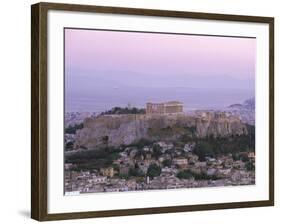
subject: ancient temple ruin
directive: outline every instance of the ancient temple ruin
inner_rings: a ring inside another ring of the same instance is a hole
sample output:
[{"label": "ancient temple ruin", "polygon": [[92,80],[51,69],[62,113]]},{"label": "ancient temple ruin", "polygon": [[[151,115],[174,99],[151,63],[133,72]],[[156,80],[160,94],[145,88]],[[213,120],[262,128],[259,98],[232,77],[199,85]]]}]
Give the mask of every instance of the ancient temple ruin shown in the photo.
[{"label": "ancient temple ruin", "polygon": [[178,101],[167,101],[169,102],[158,103],[154,103],[148,102],[146,105],[146,114],[167,114],[178,113],[182,113],[183,111],[183,103]]}]

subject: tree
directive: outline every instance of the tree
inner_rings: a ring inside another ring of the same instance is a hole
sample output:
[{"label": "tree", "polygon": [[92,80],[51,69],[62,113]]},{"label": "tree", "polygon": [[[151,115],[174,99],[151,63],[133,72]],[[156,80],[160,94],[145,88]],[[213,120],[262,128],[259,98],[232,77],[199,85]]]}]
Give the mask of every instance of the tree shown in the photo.
[{"label": "tree", "polygon": [[132,109],[132,107],[128,105],[128,107],[123,108],[119,107],[115,107],[107,111],[101,113],[101,115],[105,115],[118,114],[145,114],[145,112],[146,112],[144,108],[139,108],[141,109],[134,107]]},{"label": "tree", "polygon": [[200,142],[196,144],[193,152],[198,156],[200,161],[205,161],[205,157],[210,156],[208,157],[213,157],[214,155],[214,151],[212,145],[207,142]]},{"label": "tree", "polygon": [[66,128],[65,129],[65,133],[68,134],[76,134],[76,130],[84,128],[83,127],[83,123],[79,124],[75,124],[74,126],[69,126]]},{"label": "tree", "polygon": [[74,143],[72,142],[67,142],[65,146],[66,151],[74,150],[73,149]]},{"label": "tree", "polygon": [[129,176],[139,177],[143,177],[144,175],[139,169],[135,167],[136,168],[130,168],[129,171]]},{"label": "tree", "polygon": [[178,171],[177,177],[180,179],[189,179],[193,178],[193,176],[191,172],[187,170],[183,170],[179,172]]},{"label": "tree", "polygon": [[245,167],[246,165],[246,169],[249,171],[251,171],[255,170],[255,166],[252,161],[248,161],[247,163],[246,161]]},{"label": "tree", "polygon": [[144,138],[141,138],[139,141],[133,144],[130,145],[135,146],[139,149],[141,149],[145,146],[151,145],[153,143],[149,140]]},{"label": "tree", "polygon": [[172,163],[173,162],[169,159],[165,159],[162,163],[164,167],[171,167]]},{"label": "tree", "polygon": [[153,151],[152,156],[158,159],[161,154],[162,156],[161,148],[158,144],[154,144],[156,145],[153,145]]},{"label": "tree", "polygon": [[240,160],[240,158],[238,154],[237,153],[233,153],[235,154],[232,154],[232,157],[234,161]]},{"label": "tree", "polygon": [[248,154],[246,153],[241,153],[240,155],[240,159],[245,163],[249,161]]},{"label": "tree", "polygon": [[102,139],[103,144],[107,146],[108,146],[109,138],[108,136],[103,136]]},{"label": "tree", "polygon": [[148,168],[147,172],[147,176],[151,177],[152,178],[153,178],[160,175],[161,173],[161,168],[156,164],[151,164]]}]

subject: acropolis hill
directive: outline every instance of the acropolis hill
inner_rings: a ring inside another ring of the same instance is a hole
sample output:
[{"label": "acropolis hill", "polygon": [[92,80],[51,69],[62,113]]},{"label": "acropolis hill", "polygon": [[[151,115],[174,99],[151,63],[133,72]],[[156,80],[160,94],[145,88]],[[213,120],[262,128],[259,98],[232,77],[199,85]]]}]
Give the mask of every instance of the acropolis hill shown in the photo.
[{"label": "acropolis hill", "polygon": [[143,138],[154,141],[169,140],[175,140],[181,136],[192,133],[197,137],[202,138],[207,136],[222,137],[233,135],[248,134],[246,125],[242,123],[239,117],[223,112],[200,112],[193,115],[189,115],[182,113],[171,113],[167,114],[157,113],[137,114],[115,115],[106,115],[90,118],[86,118],[84,121],[83,129],[77,130],[75,140],[75,149],[83,146],[89,149],[104,145],[104,139],[106,139],[106,144],[110,146],[127,145],[135,142]]}]

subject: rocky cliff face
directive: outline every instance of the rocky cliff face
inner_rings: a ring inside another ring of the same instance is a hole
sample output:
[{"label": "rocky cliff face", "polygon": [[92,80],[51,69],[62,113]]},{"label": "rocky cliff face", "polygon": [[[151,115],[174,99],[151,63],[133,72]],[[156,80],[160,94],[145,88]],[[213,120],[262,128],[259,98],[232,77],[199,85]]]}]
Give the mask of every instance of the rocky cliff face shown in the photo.
[{"label": "rocky cliff face", "polygon": [[226,113],[217,113],[205,112],[194,116],[184,115],[164,115],[160,116],[136,115],[121,115],[101,116],[93,118],[86,118],[84,121],[84,128],[77,131],[75,140],[76,148],[82,146],[93,149],[101,145],[117,146],[123,144],[130,144],[144,138],[151,140],[175,140],[181,136],[191,131],[198,137],[205,137],[211,135],[215,137],[222,136],[247,134],[247,128],[238,117],[230,115]]},{"label": "rocky cliff face", "polygon": [[204,137],[212,135],[212,136],[217,137],[221,136],[222,137],[232,135],[237,135],[246,134],[248,133],[245,124],[243,124],[238,116],[234,116],[226,113],[212,113],[208,112],[203,114],[203,115],[196,119],[196,133],[198,137]]}]

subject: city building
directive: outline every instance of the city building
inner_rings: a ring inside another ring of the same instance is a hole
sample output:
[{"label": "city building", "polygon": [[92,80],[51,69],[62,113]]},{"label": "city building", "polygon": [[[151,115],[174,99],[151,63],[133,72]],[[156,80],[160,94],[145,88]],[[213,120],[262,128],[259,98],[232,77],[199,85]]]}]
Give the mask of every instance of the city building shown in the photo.
[{"label": "city building", "polygon": [[108,167],[106,168],[101,168],[101,170],[100,171],[103,176],[112,177],[114,176],[114,171],[113,167]]},{"label": "city building", "polygon": [[253,152],[249,152],[248,154],[248,158],[251,159],[255,159],[255,153]]},{"label": "city building", "polygon": [[181,168],[186,168],[188,164],[188,160],[185,158],[176,158],[174,159],[173,160],[173,164],[179,166]]},{"label": "city building", "polygon": [[122,175],[128,175],[129,173],[129,169],[131,168],[127,165],[121,165],[119,168],[119,174]]},{"label": "city building", "polygon": [[93,175],[91,180],[90,177],[88,181],[91,183],[99,184],[104,183],[106,183],[107,179],[107,177],[105,176],[99,176]]}]

